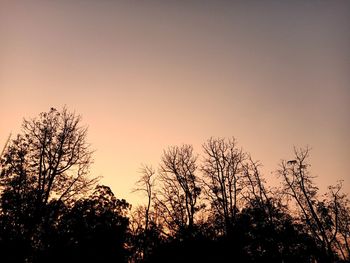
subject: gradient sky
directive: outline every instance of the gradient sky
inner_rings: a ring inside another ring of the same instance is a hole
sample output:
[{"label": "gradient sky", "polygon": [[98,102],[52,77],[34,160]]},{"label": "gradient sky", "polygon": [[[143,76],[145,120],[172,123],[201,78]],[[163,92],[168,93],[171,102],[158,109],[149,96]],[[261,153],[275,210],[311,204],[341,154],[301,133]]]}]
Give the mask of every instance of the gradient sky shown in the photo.
[{"label": "gradient sky", "polygon": [[302,147],[309,145],[312,149],[311,155],[312,170],[322,191],[337,180],[344,179],[345,191],[350,192],[349,166],[350,162],[350,1],[126,1],[98,0],[53,1],[4,1],[0,1],[0,145],[4,144],[9,132],[18,133],[23,117],[34,117],[52,107],[61,108],[65,105],[83,116],[83,123],[89,126],[88,139],[95,151],[92,175],[103,176],[102,183],[110,185],[118,198],[125,198],[132,203],[138,202],[140,196],[130,193],[139,175],[138,171],[142,163],[157,165],[163,150],[170,145],[192,144],[199,153],[202,143],[211,136],[235,137],[243,148],[264,164],[263,170],[267,180],[273,183],[275,176],[270,173],[276,169],[280,160],[292,158],[293,146]]}]

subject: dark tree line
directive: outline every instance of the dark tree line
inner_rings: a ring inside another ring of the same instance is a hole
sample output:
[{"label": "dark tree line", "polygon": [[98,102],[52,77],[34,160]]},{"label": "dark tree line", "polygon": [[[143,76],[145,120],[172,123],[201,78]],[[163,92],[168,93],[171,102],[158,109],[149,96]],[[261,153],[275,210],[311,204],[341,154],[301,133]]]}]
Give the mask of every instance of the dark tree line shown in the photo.
[{"label": "dark tree line", "polygon": [[261,164],[253,159],[250,155],[237,145],[236,139],[211,138],[202,145],[202,153],[197,155],[191,145],[174,146],[164,150],[158,167],[143,166],[135,190],[145,193],[146,205],[133,208],[124,200],[117,199],[108,186],[98,185],[98,178],[89,178],[89,167],[92,162],[92,152],[86,140],[87,130],[81,123],[81,117],[64,109],[60,112],[52,108],[49,112],[40,114],[36,119],[24,120],[22,133],[7,144],[1,154],[0,173],[0,262],[306,262],[350,262],[350,207],[347,195],[342,192],[341,182],[330,187],[328,192],[321,195],[309,170],[309,149],[295,149],[293,158],[282,162],[276,172],[282,186],[273,188],[267,185],[260,171]]},{"label": "dark tree line", "polygon": [[147,207],[140,206],[133,210],[130,226],[133,238],[138,241],[133,243],[133,262],[346,262],[350,260],[350,252],[349,248],[350,234],[349,222],[350,212],[349,199],[341,190],[341,182],[329,188],[328,194],[320,195],[317,187],[313,181],[314,177],[309,172],[309,149],[295,149],[292,160],[282,161],[276,172],[282,186],[273,188],[267,185],[260,171],[261,165],[239,147],[234,139],[211,138],[202,145],[203,155],[196,155],[191,145],[171,147],[164,151],[157,173],[154,168],[146,166],[138,184],[140,189],[147,192]]}]

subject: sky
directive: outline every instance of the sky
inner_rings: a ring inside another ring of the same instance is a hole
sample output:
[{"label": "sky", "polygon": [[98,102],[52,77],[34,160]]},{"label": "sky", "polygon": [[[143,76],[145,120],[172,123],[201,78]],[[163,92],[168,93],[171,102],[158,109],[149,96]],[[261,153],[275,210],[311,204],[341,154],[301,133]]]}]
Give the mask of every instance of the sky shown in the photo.
[{"label": "sky", "polygon": [[19,132],[23,118],[31,118],[53,107],[60,109],[65,106],[83,117],[82,124],[89,127],[88,140],[95,151],[91,176],[102,176],[101,183],[109,185],[118,198],[125,198],[132,203],[142,202],[142,196],[130,192],[140,175],[141,164],[159,165],[163,150],[172,145],[192,144],[197,153],[201,153],[201,145],[210,137],[235,137],[240,146],[263,164],[262,170],[267,182],[276,184],[275,170],[282,159],[288,160],[293,157],[293,147],[311,147],[311,169],[322,192],[337,180],[344,179],[344,190],[350,194],[349,164],[350,160],[350,29],[350,1],[208,1],[204,0],[170,1],[65,0],[37,1],[32,0],[14,1],[1,0],[0,8],[0,146],[4,145],[9,134]]}]

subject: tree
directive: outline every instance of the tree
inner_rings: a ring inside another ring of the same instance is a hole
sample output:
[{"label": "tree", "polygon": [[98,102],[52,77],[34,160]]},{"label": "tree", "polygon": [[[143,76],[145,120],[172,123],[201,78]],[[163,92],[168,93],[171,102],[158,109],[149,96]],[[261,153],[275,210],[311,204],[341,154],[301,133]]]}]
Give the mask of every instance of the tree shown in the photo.
[{"label": "tree", "polygon": [[350,249],[349,245],[350,239],[350,211],[349,200],[346,194],[342,193],[342,180],[335,185],[328,187],[329,191],[325,194],[325,198],[317,203],[317,210],[320,215],[322,223],[325,227],[328,236],[333,246],[333,250],[339,254],[344,261],[350,261]]},{"label": "tree", "polygon": [[[145,165],[141,170],[142,175],[140,179],[136,183],[136,188],[133,192],[138,191],[145,193],[147,197],[147,205],[144,207],[141,206],[136,209],[132,217],[133,217],[132,224],[134,228],[134,235],[136,238],[134,244],[138,243],[137,244],[134,249],[135,249],[135,257],[147,258],[148,251],[151,244],[149,237],[154,235],[154,227],[151,232],[149,227],[150,223],[150,212],[153,193],[153,189],[155,184],[155,171],[153,167]],[[154,222],[151,222],[153,226],[154,226]]]},{"label": "tree", "polygon": [[266,219],[269,224],[274,224],[279,223],[274,221],[276,218],[273,211],[278,210],[286,210],[282,203],[282,196],[278,190],[273,191],[267,186],[265,181],[260,171],[260,167],[261,165],[259,161],[253,161],[252,157],[249,154],[246,161],[243,165],[242,189],[241,193],[242,197],[245,201],[245,207],[259,207],[260,211],[265,211],[266,216],[267,215]]},{"label": "tree", "polygon": [[87,178],[89,167],[92,161],[91,157],[92,153],[86,140],[87,128],[80,126],[81,116],[77,116],[73,113],[68,112],[65,107],[60,113],[52,107],[48,113],[41,113],[38,118],[23,121],[22,132],[8,147],[2,160],[3,170],[0,182],[2,186],[7,186],[14,181],[20,181],[22,187],[30,187],[36,190],[37,197],[37,201],[42,204],[46,204],[53,195],[57,199],[65,201],[82,194],[92,186],[97,180]]},{"label": "tree", "polygon": [[131,235],[131,244],[132,258],[130,258],[130,262],[146,262],[155,250],[165,241],[166,241],[165,236],[163,229],[163,225],[158,221],[159,217],[156,213],[157,209],[154,208],[150,210],[148,215],[149,219],[147,231],[145,229],[145,224],[146,218],[145,211],[145,207],[140,205],[133,209],[132,213],[130,215],[130,222],[129,227]]},{"label": "tree", "polygon": [[228,246],[232,251],[235,246],[236,253],[241,255],[241,262],[310,262],[315,254],[315,244],[312,238],[302,230],[303,226],[294,222],[292,217],[282,207],[272,206],[269,211],[258,203],[260,202],[251,202],[238,213],[232,234],[226,240]]},{"label": "tree", "polygon": [[121,200],[116,198],[110,188],[102,185],[98,185],[90,196],[82,198],[75,202],[74,206],[63,214],[56,228],[56,237],[50,239],[49,245],[38,258],[38,262],[127,262],[128,252],[128,228],[129,220],[127,216],[131,206],[123,199]]},{"label": "tree", "polygon": [[242,150],[237,148],[235,139],[226,140],[221,138],[211,138],[203,145],[204,153],[204,160],[201,169],[203,173],[205,180],[203,181],[206,187],[206,194],[208,197],[215,215],[219,220],[223,221],[225,233],[227,234],[236,216],[238,209],[238,197],[242,189],[242,175],[244,163],[243,163],[246,158],[246,154]]},{"label": "tree", "polygon": [[350,203],[349,199],[344,197],[344,195],[343,195],[338,199],[338,203],[339,231],[340,237],[343,241],[339,241],[339,249],[343,252],[341,252],[343,256],[344,260],[350,261],[350,207],[349,203]]},{"label": "tree", "polygon": [[190,145],[183,145],[180,147],[171,147],[163,153],[162,161],[160,167],[160,171],[159,180],[162,184],[156,195],[155,202],[160,215],[162,215],[165,223],[169,231],[174,232],[184,231],[190,233],[193,231],[195,215],[196,213],[201,207],[198,203],[201,190],[197,176],[195,174],[197,167],[196,162],[197,158],[193,152],[193,147]]},{"label": "tree", "polygon": [[155,181],[154,179],[155,175],[155,171],[153,167],[151,166],[147,166],[147,165],[142,167],[141,174],[142,172],[142,177],[136,182],[137,188],[133,191],[141,191],[146,193],[147,197],[147,204],[145,210],[145,230],[147,233],[149,222],[149,214],[151,206],[153,191]]},{"label": "tree", "polygon": [[294,160],[282,161],[278,174],[283,180],[284,193],[295,202],[296,207],[298,208],[299,220],[307,226],[309,232],[313,237],[319,246],[322,254],[320,257],[321,262],[333,262],[336,257],[336,252],[333,250],[338,232],[338,225],[339,213],[337,209],[337,203],[332,209],[335,214],[334,218],[328,213],[332,211],[328,209],[324,202],[319,201],[318,196],[318,189],[313,182],[314,177],[310,173],[308,169],[309,165],[307,161],[308,160],[310,148],[298,150],[294,148]]},{"label": "tree", "polygon": [[40,114],[38,118],[23,121],[22,133],[9,143],[1,159],[1,168],[0,185],[2,189],[1,202],[2,222],[8,222],[7,229],[12,229],[16,235],[12,235],[24,240],[28,247],[36,249],[40,246],[40,231],[45,224],[54,217],[58,218],[58,207],[51,205],[64,203],[67,205],[74,200],[86,194],[96,182],[96,178],[91,179],[88,177],[89,167],[92,161],[91,157],[92,153],[86,140],[87,128],[80,125],[81,117],[69,112],[65,107],[60,113],[52,107],[49,112]]}]

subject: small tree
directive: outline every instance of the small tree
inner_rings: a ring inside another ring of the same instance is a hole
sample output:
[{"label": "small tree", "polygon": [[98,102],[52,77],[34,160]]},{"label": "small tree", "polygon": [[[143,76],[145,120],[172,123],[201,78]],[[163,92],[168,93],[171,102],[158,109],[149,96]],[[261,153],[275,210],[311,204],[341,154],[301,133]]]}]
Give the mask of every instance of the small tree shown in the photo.
[{"label": "small tree", "polygon": [[[147,197],[147,204],[145,207],[141,206],[137,208],[132,216],[132,223],[134,228],[135,226],[134,232],[134,236],[137,237],[137,244],[142,243],[141,248],[140,245],[134,250],[139,250],[141,249],[142,253],[135,252],[136,256],[141,253],[141,257],[146,258],[148,253],[148,249],[147,249],[151,242],[148,242],[148,238],[151,231],[149,231],[150,217],[150,212],[152,200],[154,184],[155,184],[155,169],[151,166],[144,165],[141,170],[142,177],[136,182],[136,187],[134,190],[135,193],[136,191],[145,193]],[[138,240],[141,238],[143,240]]]},{"label": "small tree", "polygon": [[140,191],[146,193],[147,197],[147,204],[145,210],[145,230],[147,233],[149,222],[149,215],[151,206],[155,177],[155,171],[153,167],[145,165],[146,166],[143,166],[141,170],[142,176],[136,183],[136,189],[133,190],[136,191]]}]

